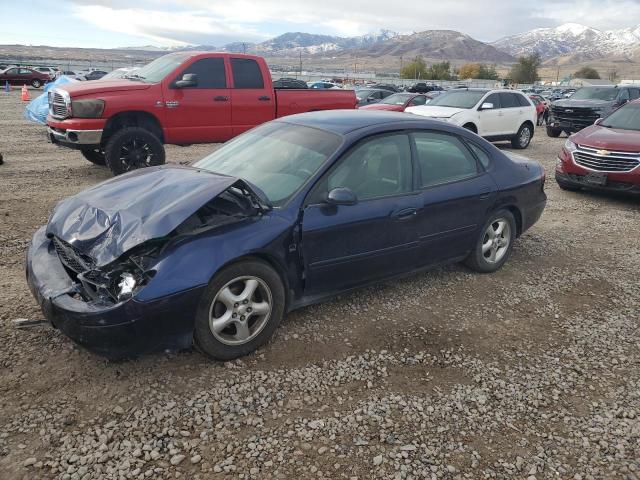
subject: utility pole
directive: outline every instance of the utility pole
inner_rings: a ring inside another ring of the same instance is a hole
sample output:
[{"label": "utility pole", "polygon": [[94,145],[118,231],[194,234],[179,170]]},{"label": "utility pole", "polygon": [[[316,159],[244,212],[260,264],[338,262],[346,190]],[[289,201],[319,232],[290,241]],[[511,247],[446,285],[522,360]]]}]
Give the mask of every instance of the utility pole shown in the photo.
[{"label": "utility pole", "polygon": [[243,54],[246,54],[246,44],[247,43],[243,42]]},{"label": "utility pole", "polygon": [[400,77],[402,76],[403,64],[403,57],[404,56],[400,55]]},{"label": "utility pole", "polygon": [[300,49],[299,52],[299,64],[300,76],[302,76],[302,49]]},{"label": "utility pole", "polygon": [[560,83],[559,82],[560,66],[558,65],[557,69],[556,84]]}]

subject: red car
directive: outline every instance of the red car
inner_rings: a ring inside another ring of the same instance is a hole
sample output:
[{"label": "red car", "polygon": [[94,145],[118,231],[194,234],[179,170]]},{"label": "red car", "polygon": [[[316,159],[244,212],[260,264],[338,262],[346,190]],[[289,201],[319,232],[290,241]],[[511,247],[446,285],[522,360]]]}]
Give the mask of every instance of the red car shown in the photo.
[{"label": "red car", "polygon": [[412,106],[425,105],[432,97],[424,94],[408,93],[396,93],[389,96],[377,103],[360,107],[360,109],[373,110],[380,110],[404,112],[407,107]]},{"label": "red car", "polygon": [[596,123],[570,136],[567,140],[558,158],[555,175],[556,180],[561,189],[574,191],[584,188],[593,190],[610,191],[640,195],[640,99],[624,105],[603,119],[598,119]]},{"label": "red car", "polygon": [[40,72],[26,67],[11,67],[3,71],[0,71],[0,86],[4,86],[7,81],[12,85],[20,86],[25,85],[30,85],[35,88],[39,88],[49,81],[53,80],[52,76],[47,73]]},{"label": "red car", "polygon": [[540,100],[537,96],[531,95],[529,97],[534,104],[536,108],[537,120],[537,125],[540,126],[545,122],[548,116],[548,106],[545,102]]}]

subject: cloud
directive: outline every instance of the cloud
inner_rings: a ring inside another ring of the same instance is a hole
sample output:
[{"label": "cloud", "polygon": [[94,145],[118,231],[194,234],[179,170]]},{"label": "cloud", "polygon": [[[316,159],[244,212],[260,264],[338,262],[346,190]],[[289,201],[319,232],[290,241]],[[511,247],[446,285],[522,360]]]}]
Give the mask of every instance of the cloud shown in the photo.
[{"label": "cloud", "polygon": [[463,0],[452,2],[416,2],[405,8],[396,8],[386,0],[325,0],[321,2],[274,0],[227,0],[223,2],[206,0],[140,0],[132,7],[128,0],[71,0],[77,16],[103,29],[144,37],[159,43],[177,45],[188,43],[221,45],[233,41],[259,41],[292,30],[348,36],[359,35],[382,29],[389,29],[402,33],[432,29],[458,30],[482,41],[492,41],[504,36],[540,27],[555,26],[570,21],[600,28],[618,28],[632,25],[635,19],[640,18],[640,0],[522,0],[518,2]]}]

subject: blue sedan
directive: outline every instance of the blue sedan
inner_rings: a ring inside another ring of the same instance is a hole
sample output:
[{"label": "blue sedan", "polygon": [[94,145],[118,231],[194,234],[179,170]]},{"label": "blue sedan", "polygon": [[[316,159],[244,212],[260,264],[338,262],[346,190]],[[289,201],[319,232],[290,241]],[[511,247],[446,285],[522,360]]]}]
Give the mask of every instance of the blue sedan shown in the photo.
[{"label": "blue sedan", "polygon": [[51,323],[76,342],[106,357],[119,358],[157,349],[181,349],[194,345],[213,358],[227,360],[247,355],[268,341],[286,313],[345,291],[452,262],[464,261],[472,270],[487,273],[499,269],[509,257],[515,240],[538,220],[547,201],[544,191],[545,172],[537,162],[502,152],[468,130],[402,113],[357,110],[317,112],[291,116],[264,124],[231,141],[192,166],[163,166],[138,170],[97,185],[57,204],[47,225],[36,232],[27,254],[27,283]]}]

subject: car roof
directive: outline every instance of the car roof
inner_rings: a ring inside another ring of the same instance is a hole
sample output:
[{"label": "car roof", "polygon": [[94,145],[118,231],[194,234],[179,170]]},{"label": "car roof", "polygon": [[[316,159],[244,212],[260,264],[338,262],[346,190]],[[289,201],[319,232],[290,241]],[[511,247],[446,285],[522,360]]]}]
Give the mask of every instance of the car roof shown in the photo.
[{"label": "car roof", "polygon": [[340,135],[345,135],[349,133],[362,128],[378,126],[388,124],[396,124],[399,122],[419,122],[436,126],[442,126],[442,123],[435,120],[431,120],[408,113],[393,112],[381,110],[364,110],[357,109],[353,110],[331,110],[310,112],[284,117],[276,121],[321,129]]}]

